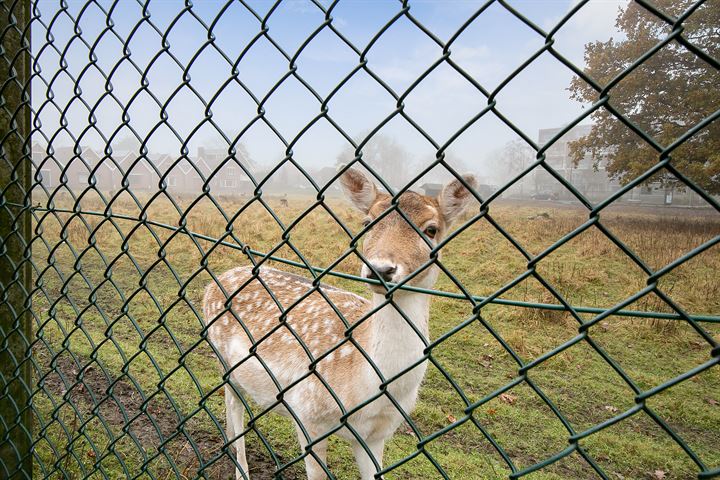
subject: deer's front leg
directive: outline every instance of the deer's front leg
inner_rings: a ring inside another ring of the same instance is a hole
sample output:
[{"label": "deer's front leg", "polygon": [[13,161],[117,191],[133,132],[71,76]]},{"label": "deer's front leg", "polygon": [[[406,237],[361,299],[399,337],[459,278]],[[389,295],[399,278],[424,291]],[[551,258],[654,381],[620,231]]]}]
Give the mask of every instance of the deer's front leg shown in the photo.
[{"label": "deer's front leg", "polygon": [[373,480],[378,470],[375,465],[376,461],[378,467],[382,468],[384,446],[385,440],[366,440],[366,444],[373,458],[370,457],[359,441],[353,441],[353,450],[360,472],[362,480]]}]

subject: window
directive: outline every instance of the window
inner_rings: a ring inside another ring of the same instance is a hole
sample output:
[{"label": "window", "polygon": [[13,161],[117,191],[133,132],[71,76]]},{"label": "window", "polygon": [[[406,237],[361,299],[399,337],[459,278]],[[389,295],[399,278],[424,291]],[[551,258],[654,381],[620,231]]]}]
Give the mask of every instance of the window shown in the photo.
[{"label": "window", "polygon": [[45,187],[52,187],[52,173],[50,169],[41,169],[40,172],[40,177],[38,181],[42,183]]},{"label": "window", "polygon": [[228,175],[231,176],[235,176],[236,174],[236,167],[232,166],[228,167]]},{"label": "window", "polygon": [[561,142],[556,142],[547,150],[548,156],[565,156],[567,148],[567,143]]},{"label": "window", "polygon": [[236,187],[236,180],[234,179],[226,179],[228,178],[224,179],[224,187],[228,188],[232,188]]},{"label": "window", "polygon": [[135,187],[142,188],[144,185],[144,175],[140,173],[130,173],[129,178],[128,176],[129,183],[131,187]]}]

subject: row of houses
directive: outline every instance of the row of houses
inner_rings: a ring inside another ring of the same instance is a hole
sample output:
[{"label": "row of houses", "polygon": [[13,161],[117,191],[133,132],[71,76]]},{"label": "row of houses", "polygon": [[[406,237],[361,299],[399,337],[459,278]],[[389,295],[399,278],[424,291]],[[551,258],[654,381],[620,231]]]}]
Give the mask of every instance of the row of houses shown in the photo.
[{"label": "row of houses", "polygon": [[[132,151],[114,151],[111,157],[88,147],[81,147],[77,153],[72,147],[58,147],[49,154],[47,149],[36,142],[32,149],[33,164],[36,170],[34,180],[50,193],[61,186],[77,193],[91,186],[102,192],[117,192],[127,183],[129,189],[137,193],[156,191],[160,188],[160,177],[164,176],[166,190],[171,194],[199,194],[208,178],[211,195],[217,196],[241,196],[251,194],[255,188],[248,172],[259,182],[270,172],[259,169],[245,154],[240,153],[230,156],[226,150],[199,147],[195,155],[186,158],[164,154],[153,154],[142,156]],[[263,184],[263,191],[278,192],[300,192],[313,189],[306,177],[296,168],[288,163],[273,173],[269,180]],[[335,167],[325,167],[308,172],[316,183],[321,186],[331,181],[336,174]],[[332,193],[339,194],[338,186],[333,184]]]},{"label": "row of houses", "polygon": [[214,194],[225,195],[252,192],[253,186],[244,170],[251,168],[252,162],[241,155],[228,156],[227,151],[198,148],[197,155],[191,158],[180,158],[165,154],[155,154],[141,157],[137,152],[127,151],[114,152],[112,156],[108,156],[88,147],[80,147],[78,152],[72,147],[58,147],[49,154],[47,149],[36,143],[32,146],[32,157],[35,170],[35,180],[50,192],[63,185],[73,191],[81,191],[92,184],[96,189],[106,192],[118,191],[126,181],[132,191],[156,191],[159,187],[161,175],[165,175],[166,187],[168,191],[178,193],[199,193],[206,179],[210,178],[210,189]]}]

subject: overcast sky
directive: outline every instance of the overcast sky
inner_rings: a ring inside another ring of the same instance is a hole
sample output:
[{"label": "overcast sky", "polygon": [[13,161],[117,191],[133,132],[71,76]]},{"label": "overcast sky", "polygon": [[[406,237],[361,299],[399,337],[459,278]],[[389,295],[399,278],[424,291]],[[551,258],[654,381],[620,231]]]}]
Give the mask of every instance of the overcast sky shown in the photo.
[{"label": "overcast sky", "polygon": [[[232,73],[232,65],[261,30],[261,22],[239,2],[198,0],[191,10],[183,13],[183,1],[151,0],[147,8],[151,21],[165,36],[168,53],[162,53],[163,39],[147,22],[137,26],[142,16],[142,6],[131,0],[118,2],[110,16],[115,34],[104,31],[108,16],[92,4],[80,13],[85,2],[70,0],[67,13],[58,13],[57,2],[41,1],[37,12],[52,36],[39,25],[33,27],[34,48],[45,82],[55,77],[52,86],[56,107],[47,103],[38,114],[47,135],[58,128],[61,109],[65,110],[67,128],[84,146],[105,147],[100,133],[89,127],[87,103],[93,109],[97,129],[108,139],[122,122],[122,109],[126,107],[130,125],[143,139],[150,135],[148,146],[151,151],[178,154],[184,141],[193,154],[199,145],[219,143],[220,136],[212,125],[196,126],[205,118],[206,104],[211,102],[212,119],[228,137],[235,137],[256,115],[256,101],[235,81],[221,89]],[[495,2],[453,41],[450,57],[488,91],[493,91],[506,77],[544,44],[544,39]],[[497,94],[497,109],[535,141],[539,129],[564,125],[581,113],[583,106],[569,99],[571,71],[545,52]],[[486,96],[444,62],[405,97],[405,111],[440,146],[488,104]],[[400,96],[443,54],[440,46],[404,16],[382,34],[367,53],[367,66]],[[361,69],[328,102],[329,115],[349,136],[358,139],[385,119],[395,109],[395,99],[371,76]],[[296,56],[297,73],[323,99],[359,64],[359,57],[326,27]],[[627,3],[619,0],[591,1],[555,35],[555,49],[582,67],[584,44],[617,35],[614,25],[619,8]],[[266,117],[288,143],[320,112],[320,102],[296,78],[288,77],[264,103]],[[391,0],[341,0],[332,12],[332,25],[360,50],[364,50],[375,34],[401,10],[401,3]],[[449,152],[479,174],[493,167],[493,152],[517,135],[489,112],[450,145]],[[325,19],[323,12],[308,0],[283,1],[267,19],[268,34],[291,58]],[[289,61],[265,38],[260,38],[237,64],[238,79],[261,101],[288,70]],[[447,42],[485,2],[477,0],[410,0],[410,13],[442,42]],[[302,135],[293,149],[295,160],[309,168],[332,164],[349,143],[324,119]],[[244,133],[241,141],[258,164],[271,164],[284,157],[285,148],[275,132],[260,121]],[[574,0],[516,0],[509,3],[547,32],[574,6]],[[436,149],[403,118],[395,117],[380,132],[396,139],[419,163],[434,158]],[[46,86],[37,78],[33,86],[33,101],[38,110],[47,97]],[[123,55],[123,42],[127,42],[129,57],[144,73],[149,88],[134,97],[142,84],[141,76]],[[207,31],[193,14],[212,29],[216,45],[227,59],[211,45],[195,56],[208,39]],[[265,0],[247,2],[263,18],[273,3]],[[96,104],[105,91],[105,80],[98,69],[111,76],[112,94]],[[165,111],[175,133],[162,123],[160,106],[171,98]],[[83,40],[93,47],[97,67],[87,68],[89,51]],[[55,140],[56,146],[70,143],[70,137],[62,132]],[[79,17],[80,39],[73,35],[73,21]],[[69,73],[57,72],[61,62],[59,50]],[[83,95],[74,99],[76,79]],[[189,86],[183,86],[183,69],[189,76]],[[116,135],[118,140],[131,134],[127,129]],[[98,1],[107,11],[113,2]],[[51,45],[39,50],[51,38]]]}]

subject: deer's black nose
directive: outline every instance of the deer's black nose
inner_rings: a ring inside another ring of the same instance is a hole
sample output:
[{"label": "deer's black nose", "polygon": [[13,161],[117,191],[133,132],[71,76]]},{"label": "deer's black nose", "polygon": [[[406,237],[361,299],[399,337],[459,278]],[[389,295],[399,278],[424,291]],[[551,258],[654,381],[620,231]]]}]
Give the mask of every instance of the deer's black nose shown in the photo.
[{"label": "deer's black nose", "polygon": [[[389,282],[392,278],[397,269],[394,265],[384,264],[372,264],[373,269],[379,274],[385,282]],[[377,279],[378,277],[371,269],[367,277],[371,279]]]}]

